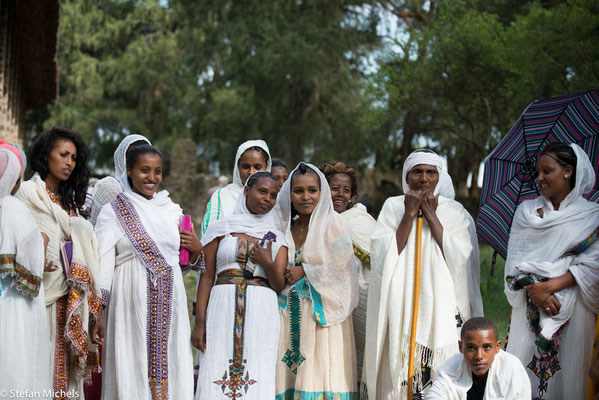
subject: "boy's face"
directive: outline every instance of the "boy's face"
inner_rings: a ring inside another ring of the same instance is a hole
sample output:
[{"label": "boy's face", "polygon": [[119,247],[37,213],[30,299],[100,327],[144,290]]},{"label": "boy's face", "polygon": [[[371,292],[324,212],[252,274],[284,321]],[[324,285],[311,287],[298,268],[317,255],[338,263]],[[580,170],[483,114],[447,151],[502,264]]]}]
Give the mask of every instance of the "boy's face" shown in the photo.
[{"label": "boy's face", "polygon": [[465,332],[463,341],[459,341],[460,351],[463,355],[469,369],[477,376],[481,376],[486,375],[493,362],[495,355],[500,351],[501,343],[495,336],[493,330],[473,330]]}]

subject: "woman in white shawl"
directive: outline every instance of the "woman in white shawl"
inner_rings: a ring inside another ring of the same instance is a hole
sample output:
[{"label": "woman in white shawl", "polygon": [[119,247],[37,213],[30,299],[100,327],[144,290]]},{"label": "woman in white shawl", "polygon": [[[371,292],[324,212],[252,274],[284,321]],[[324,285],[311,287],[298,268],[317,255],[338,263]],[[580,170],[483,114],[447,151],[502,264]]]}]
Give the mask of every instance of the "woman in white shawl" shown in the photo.
[{"label": "woman in white shawl", "polygon": [[201,278],[197,301],[196,321],[192,336],[192,344],[200,350],[199,370],[196,394],[196,400],[211,400],[242,397],[247,400],[273,399],[275,395],[275,376],[280,322],[276,292],[280,291],[285,285],[284,274],[287,263],[287,250],[284,234],[276,229],[272,212],[279,189],[273,176],[267,172],[256,172],[247,179],[244,192],[239,198],[232,216],[211,223],[203,239],[206,268]]},{"label": "woman in white shawl", "polygon": [[415,354],[414,393],[422,392],[434,376],[436,369],[458,350],[458,327],[474,314],[482,313],[482,302],[478,288],[479,272],[478,250],[473,220],[462,206],[455,201],[452,182],[439,156],[430,150],[420,150],[412,153],[405,161],[402,172],[404,196],[392,197],[385,202],[371,237],[371,256],[372,268],[367,310],[366,347],[369,351],[365,354],[363,376],[370,399],[388,399],[405,398],[407,391],[408,365],[414,284],[416,216],[420,208],[423,212],[422,247],[419,304]]},{"label": "woman in white shawl", "polygon": [[510,233],[505,272],[505,292],[512,309],[507,351],[517,356],[525,366],[532,383],[534,398],[557,399],[585,399],[587,387],[587,372],[589,368],[596,318],[599,308],[599,246],[596,242],[599,225],[599,205],[588,201],[583,196],[592,189],[596,174],[585,152],[576,144],[548,143],[537,161],[537,182],[541,191],[540,197],[522,202],[516,211]]},{"label": "woman in white shawl", "polygon": [[[29,156],[31,167],[35,174],[31,179],[23,183],[16,195],[29,208],[44,239],[46,249],[43,279],[51,349],[51,362],[48,368],[52,370],[54,392],[58,394],[56,398],[65,398],[75,392],[82,394],[84,381],[90,381],[92,371],[99,371],[99,359],[96,347],[90,340],[97,342],[98,338],[89,336],[88,327],[90,322],[101,318],[101,299],[96,284],[98,263],[96,239],[91,224],[77,214],[85,202],[89,171],[86,165],[89,153],[79,134],[66,128],[53,128],[39,135],[33,142]],[[72,253],[63,264],[60,250],[68,241],[72,246]]]},{"label": "woman in white shawl", "polygon": [[52,387],[49,339],[42,278],[44,262],[44,250],[42,236],[26,206],[12,195],[17,191],[24,168],[23,155],[19,160],[20,150],[0,140],[0,337],[0,388],[14,390],[18,392],[39,392],[44,399],[52,398],[48,394]]},{"label": "woman in white shawl", "polygon": [[343,217],[334,211],[329,187],[323,174],[315,167],[309,164],[300,163],[282,187],[275,209],[279,230],[285,232],[289,248],[289,259],[286,274],[287,285],[279,296],[279,306],[281,310],[281,336],[279,342],[276,385],[276,399],[309,399],[326,398],[346,400],[357,398],[357,382],[355,348],[351,313],[358,303],[359,293],[357,278],[357,269],[353,256],[351,232]]},{"label": "woman in white shawl", "polygon": [[343,162],[337,162],[322,165],[320,169],[326,177],[330,187],[334,210],[343,216],[351,229],[354,257],[358,270],[358,279],[360,290],[359,302],[353,313],[353,323],[356,347],[358,382],[361,381],[365,342],[366,312],[368,293],[368,287],[370,279],[370,237],[376,221],[366,210],[365,205],[358,203],[354,203],[358,193],[358,185],[355,170]]},{"label": "woman in white shawl", "polygon": [[[150,145],[140,145],[130,150],[127,156],[127,172],[129,187],[101,211],[96,224],[96,230],[100,246],[100,270],[99,285],[108,304],[106,316],[106,329],[103,359],[102,399],[172,399],[191,400],[193,396],[193,385],[192,356],[189,346],[190,329],[185,288],[179,263],[179,248],[188,244],[180,242],[178,225],[183,210],[171,200],[167,191],[155,192],[162,179],[162,154]],[[197,259],[199,254],[191,252],[191,259]]]},{"label": "woman in white shawl", "polygon": [[217,220],[228,217],[232,214],[238,199],[243,190],[244,184],[249,176],[258,171],[265,171],[270,172],[272,162],[267,144],[262,140],[250,140],[245,142],[238,147],[235,159],[233,175],[233,182],[223,188],[219,189],[213,193],[207,205],[201,228],[201,236],[203,236],[211,222]]},{"label": "woman in white shawl", "polygon": [[92,204],[90,216],[90,220],[94,226],[98,216],[104,205],[113,201],[117,195],[125,190],[130,189],[127,179],[126,170],[126,154],[132,148],[138,145],[147,144],[151,145],[151,142],[144,136],[137,134],[133,134],[125,137],[114,152],[114,157],[115,177],[109,176],[102,179],[95,184],[92,191]]}]

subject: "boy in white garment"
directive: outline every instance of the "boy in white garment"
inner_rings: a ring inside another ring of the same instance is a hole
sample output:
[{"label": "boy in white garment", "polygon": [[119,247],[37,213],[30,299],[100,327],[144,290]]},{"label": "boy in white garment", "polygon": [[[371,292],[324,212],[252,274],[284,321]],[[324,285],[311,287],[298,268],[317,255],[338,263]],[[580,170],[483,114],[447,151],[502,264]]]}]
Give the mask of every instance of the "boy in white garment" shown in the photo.
[{"label": "boy in white garment", "polygon": [[497,328],[491,320],[481,317],[476,317],[468,320],[463,326],[459,343],[460,353],[456,354],[450,358],[438,369],[438,373],[427,396],[427,400],[491,400],[495,399],[518,400],[531,400],[531,385],[524,367],[518,358],[501,350],[501,341],[497,339]]}]

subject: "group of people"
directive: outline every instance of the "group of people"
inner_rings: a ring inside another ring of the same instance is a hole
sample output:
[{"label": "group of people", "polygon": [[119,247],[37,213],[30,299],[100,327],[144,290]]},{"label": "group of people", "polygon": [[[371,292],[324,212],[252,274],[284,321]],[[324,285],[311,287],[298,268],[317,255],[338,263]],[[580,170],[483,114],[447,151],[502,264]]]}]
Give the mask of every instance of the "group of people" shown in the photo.
[{"label": "group of people", "polygon": [[[302,161],[290,172],[282,161],[272,158],[266,142],[253,139],[238,146],[232,183],[212,193],[200,229],[179,229],[183,213],[166,191],[159,191],[163,169],[163,155],[142,135],[128,135],[114,152],[115,176],[98,181],[87,197],[89,151],[76,131],[54,127],[36,137],[28,154],[33,177],[21,184],[27,158],[16,146],[0,141],[0,387],[13,397],[34,392],[37,398],[84,398],[84,384],[101,371],[101,380],[86,388],[89,398],[112,399],[386,399],[423,398],[434,399],[584,399],[599,302],[599,206],[583,197],[595,185],[594,169],[584,151],[575,145],[548,143],[536,163],[541,197],[520,204],[511,230],[505,276],[505,292],[513,310],[505,352],[494,323],[483,317],[478,247],[474,221],[454,197],[453,184],[440,156],[429,150],[416,150],[405,161],[402,173],[403,195],[387,199],[376,221],[357,200],[358,188],[356,171],[343,161],[316,166]],[[198,270],[193,329],[190,325],[183,275],[191,270]],[[415,258],[421,258],[420,287],[414,287]],[[180,265],[182,248],[189,253],[188,265]],[[416,228],[419,217],[423,220],[419,249]],[[417,314],[412,313],[415,290],[419,290]],[[196,379],[190,342],[197,350]],[[407,367],[411,352],[414,359],[413,371]],[[417,318],[417,330],[412,330],[412,318]]]}]

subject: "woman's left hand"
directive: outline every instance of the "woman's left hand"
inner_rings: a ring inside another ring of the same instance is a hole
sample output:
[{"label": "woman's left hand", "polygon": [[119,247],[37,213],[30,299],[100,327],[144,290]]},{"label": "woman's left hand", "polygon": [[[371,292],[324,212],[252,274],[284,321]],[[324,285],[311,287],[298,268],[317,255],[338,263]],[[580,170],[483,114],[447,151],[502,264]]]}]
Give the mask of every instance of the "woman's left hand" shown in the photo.
[{"label": "woman's left hand", "polygon": [[561,305],[554,295],[550,295],[547,299],[546,301],[539,305],[539,308],[543,311],[550,316],[554,316],[558,314],[561,307]]},{"label": "woman's left hand", "polygon": [[547,282],[537,282],[532,284],[525,287],[529,297],[532,299],[533,303],[539,307],[541,307],[545,302],[553,293]]},{"label": "woman's left hand", "polygon": [[105,326],[103,318],[101,312],[95,321],[92,325],[90,332],[90,338],[93,343],[100,345],[104,345],[105,330]]},{"label": "woman's left hand", "polygon": [[299,281],[301,279],[306,276],[305,273],[304,268],[301,266],[295,266],[290,268],[286,269],[284,276],[285,276],[285,280],[288,285],[292,285]]},{"label": "woman's left hand", "polygon": [[195,233],[184,230],[180,231],[180,247],[188,250],[193,255],[198,255],[202,251],[203,247],[200,241],[195,234]]}]

